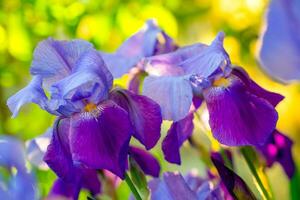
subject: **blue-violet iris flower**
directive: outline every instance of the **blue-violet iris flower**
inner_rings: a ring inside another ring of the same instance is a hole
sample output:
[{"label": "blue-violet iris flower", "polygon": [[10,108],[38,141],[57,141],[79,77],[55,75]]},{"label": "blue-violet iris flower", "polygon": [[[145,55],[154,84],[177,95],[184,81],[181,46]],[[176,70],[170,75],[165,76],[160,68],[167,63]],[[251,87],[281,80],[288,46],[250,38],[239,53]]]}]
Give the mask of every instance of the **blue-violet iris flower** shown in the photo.
[{"label": "blue-violet iris flower", "polygon": [[145,70],[149,75],[144,79],[143,94],[155,100],[161,107],[163,118],[174,121],[170,128],[166,137],[163,142],[163,151],[167,160],[174,163],[180,163],[179,149],[182,144],[193,132],[193,114],[201,104],[205,100],[209,115],[209,122],[213,135],[220,143],[231,146],[252,145],[261,145],[265,143],[275,128],[277,123],[278,117],[275,107],[283,98],[281,95],[267,91],[254,82],[242,68],[238,67],[232,67],[229,57],[223,47],[224,34],[221,31],[210,45],[206,45],[200,43],[180,48],[173,52],[155,56],[144,59]]},{"label": "blue-violet iris flower", "polygon": [[30,102],[35,103],[48,112],[58,116],[53,128],[52,138],[44,159],[51,168],[58,174],[63,174],[67,171],[78,167],[96,170],[107,169],[121,178],[124,178],[130,139],[132,135],[143,144],[146,149],[151,149],[159,139],[162,119],[159,105],[149,98],[121,89],[112,90],[113,78],[99,52],[94,49],[92,44],[82,40],[60,41],[50,38],[39,43],[35,50],[30,71],[33,77],[32,81],[23,89],[8,99],[7,104],[15,117],[21,106]]}]

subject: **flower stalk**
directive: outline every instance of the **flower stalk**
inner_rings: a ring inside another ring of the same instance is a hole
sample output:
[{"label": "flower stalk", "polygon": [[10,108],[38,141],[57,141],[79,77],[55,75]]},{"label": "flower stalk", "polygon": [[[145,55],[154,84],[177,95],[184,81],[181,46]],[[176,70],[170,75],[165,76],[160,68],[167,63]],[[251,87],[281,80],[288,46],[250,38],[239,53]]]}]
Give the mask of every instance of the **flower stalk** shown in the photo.
[{"label": "flower stalk", "polygon": [[125,175],[125,180],[127,184],[134,196],[136,200],[142,200],[142,199],[139,193],[133,183],[130,177],[126,172]]}]

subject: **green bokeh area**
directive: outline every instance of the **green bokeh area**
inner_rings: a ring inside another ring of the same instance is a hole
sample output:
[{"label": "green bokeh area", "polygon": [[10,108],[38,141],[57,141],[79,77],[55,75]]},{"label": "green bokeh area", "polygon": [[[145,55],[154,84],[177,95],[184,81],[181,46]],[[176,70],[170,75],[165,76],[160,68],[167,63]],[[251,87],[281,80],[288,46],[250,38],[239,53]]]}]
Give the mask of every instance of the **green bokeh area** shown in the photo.
[{"label": "green bokeh area", "polygon": [[[234,63],[241,65],[261,84],[268,89],[283,93],[287,98],[279,107],[279,123],[279,127],[295,141],[294,154],[299,153],[300,129],[300,116],[296,114],[298,108],[294,101],[288,99],[300,98],[299,85],[283,86],[273,81],[261,71],[255,59],[255,51],[263,21],[264,13],[268,4],[268,0],[156,0],[152,1],[144,0],[135,1],[123,0],[89,0],[76,1],[68,0],[0,0],[0,134],[6,134],[13,135],[24,141],[31,139],[45,132],[53,123],[55,118],[35,105],[28,105],[22,108],[18,116],[12,120],[11,114],[6,105],[7,98],[25,86],[31,79],[29,71],[34,49],[38,42],[49,37],[57,39],[68,39],[81,38],[92,42],[97,49],[112,52],[128,37],[138,30],[147,19],[154,18],[163,29],[181,45],[189,44],[197,42],[210,43],[219,30],[226,32],[225,47]],[[205,175],[205,164],[198,153],[188,145],[184,145],[182,151],[182,166],[169,164],[164,160],[161,150],[161,139],[159,145],[151,151],[161,162],[162,171],[173,171],[178,170],[184,173],[196,168],[201,175]],[[288,199],[289,193],[289,183],[280,166],[276,164],[273,168],[267,171],[276,199]],[[56,177],[54,173],[33,168],[37,179],[41,197],[46,195]],[[246,164],[239,154],[235,152],[237,171],[257,194],[258,192]],[[118,199],[127,199],[130,193],[129,188],[122,182],[117,191]],[[197,126],[193,136],[207,147],[209,143],[207,138]],[[165,121],[162,130],[162,137],[165,135],[170,123]],[[116,80],[117,84],[126,86],[127,78]],[[87,193],[83,191],[79,197],[86,200]],[[109,199],[106,195],[101,199]]]}]

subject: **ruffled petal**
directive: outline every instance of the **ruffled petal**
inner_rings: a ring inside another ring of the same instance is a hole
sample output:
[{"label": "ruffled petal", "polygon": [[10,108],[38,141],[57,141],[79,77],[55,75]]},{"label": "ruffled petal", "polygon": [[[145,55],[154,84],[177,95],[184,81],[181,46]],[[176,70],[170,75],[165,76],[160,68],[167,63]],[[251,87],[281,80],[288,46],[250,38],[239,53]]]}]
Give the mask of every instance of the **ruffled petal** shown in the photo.
[{"label": "ruffled petal", "polygon": [[277,93],[271,92],[265,89],[260,86],[250,78],[246,71],[240,67],[235,67],[234,69],[233,67],[232,74],[233,74],[242,80],[243,82],[246,86],[248,91],[249,91],[257,96],[262,98],[266,100],[271,103],[274,107],[280,102],[284,99],[284,95],[283,97],[282,95]]},{"label": "ruffled petal", "polygon": [[265,158],[267,162],[267,164],[270,168],[272,166],[274,162],[279,162],[282,166],[289,178],[292,178],[294,174],[296,169],[292,154],[292,147],[293,143],[291,139],[288,138],[288,137],[281,133],[277,130],[275,130],[268,140],[266,144],[262,146],[258,146],[257,148],[258,148]]},{"label": "ruffled petal", "polygon": [[134,147],[131,146],[129,151],[130,155],[137,163],[143,171],[145,174],[150,175],[154,177],[158,177],[160,172],[160,165],[156,158],[146,151],[140,148]]},{"label": "ruffled petal", "polygon": [[[81,58],[78,61],[74,69],[74,72],[60,81],[54,84],[51,89],[52,98],[59,97],[66,101],[61,101],[61,103],[70,103],[74,105],[78,108],[82,108],[84,106],[82,102],[83,100],[97,104],[102,100],[107,98],[109,90],[112,86],[112,81],[113,79],[111,74],[106,67],[103,61],[98,52],[94,50],[90,50],[83,54]],[[61,106],[65,104],[59,104],[56,106]]]},{"label": "ruffled petal", "polygon": [[143,95],[148,96],[160,105],[162,113],[163,119],[169,120],[178,121],[186,117],[189,111],[192,101],[193,95],[191,86],[189,81],[185,76],[173,77],[168,76],[162,77],[149,76],[144,79]]},{"label": "ruffled petal", "polygon": [[73,164],[72,157],[70,150],[69,142],[70,128],[70,121],[67,117],[63,119],[57,119],[53,127],[53,133],[51,141],[48,147],[44,157],[44,160],[48,165],[59,177],[64,179],[67,180],[72,180],[76,169],[75,168]]},{"label": "ruffled petal", "polygon": [[165,138],[162,143],[162,149],[166,160],[172,163],[181,164],[180,152],[180,148],[185,140],[189,139],[188,138],[192,133],[194,128],[193,121],[193,113],[190,113],[188,116],[181,120],[176,122],[173,122]]},{"label": "ruffled petal", "polygon": [[220,143],[231,146],[252,145],[264,144],[275,128],[278,119],[278,115],[275,109],[269,102],[250,93],[242,82],[238,79],[234,77],[230,77],[226,82],[229,82],[227,86],[212,87],[204,91],[204,98],[206,102],[209,113],[209,122],[213,135]]},{"label": "ruffled petal", "polygon": [[153,20],[147,20],[145,27],[129,38],[120,46],[116,53],[110,54],[105,53],[101,53],[105,62],[115,78],[117,78],[128,72],[132,68],[144,57],[152,56],[158,53],[166,53],[170,51],[173,51],[176,47],[173,42],[171,38],[164,33],[155,23]]},{"label": "ruffled petal", "polygon": [[51,38],[47,38],[49,39],[43,41],[39,43],[34,51],[34,55],[30,71],[34,75],[39,75],[46,79],[46,85],[50,85],[55,82],[62,79],[69,74],[77,61],[81,57],[83,53],[93,48],[92,44],[86,41],[80,39],[68,41],[63,41],[55,40]]},{"label": "ruffled petal", "polygon": [[197,198],[196,193],[191,190],[187,184],[182,176],[178,173],[166,172],[168,173],[164,173],[163,178],[163,180],[155,179],[149,183],[149,186],[151,194],[151,200],[197,200]]},{"label": "ruffled petal", "polygon": [[222,68],[225,72],[227,67],[228,68],[230,64],[230,60],[228,55],[224,49],[223,47],[224,33],[220,32],[216,37],[214,41],[211,44],[211,45],[206,48],[205,49],[194,56],[189,58],[182,62],[177,65],[181,66],[187,74],[195,74],[202,77],[206,78],[209,77],[220,68]]},{"label": "ruffled petal", "polygon": [[24,104],[31,103],[35,103],[39,105],[42,109],[45,109],[46,107],[47,102],[47,98],[44,91],[42,87],[42,78],[39,76],[34,76],[30,83],[24,88],[11,97],[7,100],[7,104],[10,110],[13,114],[13,117],[16,117],[20,109]]},{"label": "ruffled petal", "polygon": [[135,94],[129,91],[121,89],[116,89],[110,93],[110,99],[112,100],[128,112],[131,122],[133,126],[133,136],[139,140],[148,150],[155,146],[160,137],[160,133],[162,120],[161,111],[159,105],[151,99],[145,96]]},{"label": "ruffled petal", "polygon": [[97,169],[105,169],[109,170],[124,179],[124,175],[130,138],[132,130],[129,117],[126,111],[111,101],[107,101],[102,103],[94,110],[90,112],[80,113],[73,115],[71,119],[70,144],[72,155],[74,162],[78,162],[90,168]]},{"label": "ruffled petal", "polygon": [[300,8],[300,4],[298,0],[292,0],[288,1],[280,0],[271,0],[269,8],[267,15],[266,23],[266,27],[262,36],[261,46],[259,52],[259,60],[263,68],[267,73],[276,78],[284,82],[289,82],[293,80],[299,80],[300,76],[300,56],[299,58],[300,50],[300,16],[299,12]]}]

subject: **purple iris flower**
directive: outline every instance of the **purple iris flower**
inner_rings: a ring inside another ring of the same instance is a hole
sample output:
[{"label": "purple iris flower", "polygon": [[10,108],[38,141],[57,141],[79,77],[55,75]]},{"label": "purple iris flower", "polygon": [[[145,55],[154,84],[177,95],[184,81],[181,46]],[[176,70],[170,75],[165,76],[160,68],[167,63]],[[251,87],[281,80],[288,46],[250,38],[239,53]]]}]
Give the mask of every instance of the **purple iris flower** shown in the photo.
[{"label": "purple iris flower", "polygon": [[123,178],[125,171],[130,138],[134,137],[144,145],[146,149],[151,149],[156,143],[160,136],[160,127],[162,121],[160,107],[152,99],[121,89],[115,89],[111,91],[113,78],[102,59],[100,53],[93,48],[92,44],[82,40],[58,41],[50,38],[39,43],[34,52],[34,58],[30,70],[33,78],[29,85],[8,99],[7,104],[15,117],[21,106],[32,101],[49,112],[59,116],[53,127],[53,136],[45,157],[47,164],[58,174],[66,174],[78,168],[91,169],[95,170],[106,169]]},{"label": "purple iris flower", "polygon": [[36,184],[34,176],[28,171],[25,165],[25,158],[24,149],[20,141],[12,137],[6,136],[0,136],[0,167],[6,170],[9,175],[9,179],[7,182],[4,178],[0,172],[0,199],[11,200],[17,200],[21,199],[28,200],[33,200],[38,199],[36,188]]},{"label": "purple iris flower", "polygon": [[213,135],[220,143],[231,146],[252,145],[264,144],[276,126],[278,115],[274,107],[283,99],[283,96],[268,91],[262,88],[252,80],[244,70],[238,67],[232,68],[229,58],[223,47],[224,33],[219,33],[211,45],[197,44],[181,48],[171,53],[150,57],[144,60],[145,69],[149,74],[144,81],[143,94],[155,100],[161,107],[163,118],[174,121],[166,137],[163,142],[163,149],[167,160],[174,163],[180,163],[179,149],[182,144],[193,132],[193,114],[200,105],[202,101],[205,101],[209,114],[209,122]]},{"label": "purple iris flower", "polygon": [[283,82],[289,82],[295,80],[300,80],[300,34],[300,2],[297,0],[272,0],[270,3],[266,18],[266,22],[265,26],[263,30],[261,41],[261,46],[258,54],[259,60],[264,70],[269,74],[275,78]]},{"label": "purple iris flower", "polygon": [[265,157],[266,161],[268,167],[270,167],[276,162],[280,163],[282,166],[285,172],[288,176],[290,178],[292,178],[295,172],[295,165],[292,154],[292,147],[293,143],[292,140],[277,130],[275,130],[269,138],[266,143],[266,144],[262,146],[258,146],[257,148],[262,154]]},{"label": "purple iris flower", "polygon": [[108,68],[111,72],[114,78],[118,78],[127,73],[130,72],[130,76],[129,89],[137,93],[144,71],[143,66],[139,64],[143,58],[161,54],[170,52],[175,50],[177,47],[172,39],[162,30],[158,27],[157,23],[153,20],[148,20],[145,24],[143,28],[136,33],[125,41],[114,53],[110,53],[100,52]]},{"label": "purple iris flower", "polygon": [[212,180],[201,178],[193,173],[188,174],[185,178],[179,173],[167,172],[163,174],[163,179],[154,179],[149,182],[150,193],[151,195],[151,200],[207,200],[212,199],[219,200],[224,199],[223,192],[219,184],[214,184]]}]

